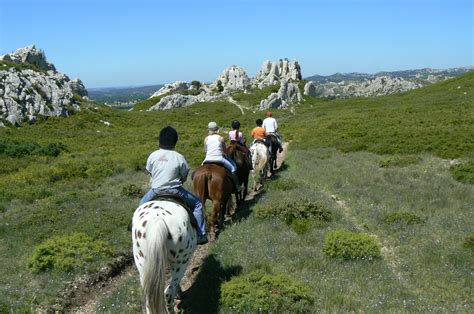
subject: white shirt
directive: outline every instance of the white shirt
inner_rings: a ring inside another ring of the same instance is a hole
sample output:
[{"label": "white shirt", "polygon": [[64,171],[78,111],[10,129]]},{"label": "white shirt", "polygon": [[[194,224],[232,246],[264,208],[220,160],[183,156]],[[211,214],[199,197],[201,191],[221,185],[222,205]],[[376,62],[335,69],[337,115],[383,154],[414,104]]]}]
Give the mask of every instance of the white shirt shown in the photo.
[{"label": "white shirt", "polygon": [[217,134],[213,134],[208,136],[205,138],[206,151],[206,155],[205,160],[208,161],[221,161],[223,158],[223,154],[221,136]]},{"label": "white shirt", "polygon": [[277,131],[278,127],[277,123],[275,118],[271,117],[268,117],[263,120],[262,128],[263,127],[266,131],[268,133],[274,133]]},{"label": "white shirt", "polygon": [[147,160],[146,169],[151,175],[151,186],[153,189],[164,190],[181,186],[186,179],[190,169],[188,164],[184,157],[179,153],[173,150],[160,149],[150,154]]}]

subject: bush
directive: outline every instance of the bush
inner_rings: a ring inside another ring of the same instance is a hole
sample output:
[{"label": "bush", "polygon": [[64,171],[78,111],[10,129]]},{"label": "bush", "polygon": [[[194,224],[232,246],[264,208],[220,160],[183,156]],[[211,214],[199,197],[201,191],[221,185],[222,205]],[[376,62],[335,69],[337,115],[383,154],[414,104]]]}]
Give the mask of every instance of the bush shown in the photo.
[{"label": "bush", "polygon": [[409,225],[418,224],[423,222],[423,219],[416,215],[412,213],[408,212],[393,212],[395,213],[388,214],[385,216],[384,221],[387,224],[404,224]]},{"label": "bush", "polygon": [[111,257],[113,254],[111,247],[102,241],[95,240],[83,233],[76,233],[66,236],[57,236],[49,239],[35,247],[33,254],[28,258],[28,269],[34,273],[38,273],[50,270],[61,272],[62,271],[66,272],[78,268],[82,268],[88,264],[96,262],[105,257]]},{"label": "bush", "polygon": [[393,155],[391,156],[386,156],[382,157],[379,161],[379,165],[381,168],[394,167],[403,167],[407,166],[411,164],[416,164],[420,162],[422,160],[421,157],[412,155]]},{"label": "bush", "polygon": [[235,311],[250,312],[309,312],[314,301],[310,289],[302,283],[296,281],[292,278],[283,274],[275,275],[266,274],[265,272],[259,270],[243,276],[235,277],[221,286],[221,292],[220,301],[221,305]]},{"label": "bush", "polygon": [[310,226],[314,224],[321,225],[332,220],[332,215],[329,209],[327,209],[325,205],[319,202],[315,202],[304,199],[302,199],[295,202],[286,203],[258,205],[255,210],[256,217],[263,219],[273,217],[284,221],[287,225],[291,226],[294,231],[300,234],[305,232],[310,229]]},{"label": "bush", "polygon": [[44,146],[32,141],[21,141],[5,139],[0,139],[0,155],[4,155],[15,158],[20,158],[25,156],[34,155],[52,156],[55,157],[59,155],[63,151],[67,151],[66,146],[61,143],[51,143]]},{"label": "bush", "polygon": [[474,159],[470,159],[470,160],[461,164],[453,166],[450,169],[455,179],[463,183],[474,184]]},{"label": "bush", "polygon": [[325,254],[330,257],[337,257],[345,259],[364,259],[371,260],[381,257],[381,245],[376,239],[376,238],[370,235],[362,233],[356,233],[346,230],[335,230],[328,233],[325,238],[324,249],[323,248]]},{"label": "bush", "polygon": [[128,185],[123,187],[121,193],[122,196],[134,198],[139,198],[143,197],[144,193],[141,189],[141,188],[134,184],[130,184]]},{"label": "bush", "polygon": [[473,254],[474,254],[474,231],[473,231],[465,237],[465,240],[463,244],[463,247],[467,249]]}]

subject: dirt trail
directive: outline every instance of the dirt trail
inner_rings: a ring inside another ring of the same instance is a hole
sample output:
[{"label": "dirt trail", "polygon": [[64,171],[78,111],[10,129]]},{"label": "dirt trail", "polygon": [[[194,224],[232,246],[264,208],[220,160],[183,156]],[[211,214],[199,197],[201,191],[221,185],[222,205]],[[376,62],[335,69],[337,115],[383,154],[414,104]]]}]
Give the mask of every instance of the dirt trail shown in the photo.
[{"label": "dirt trail", "polygon": [[[138,272],[133,264],[132,259],[130,259],[120,271],[114,272],[108,276],[103,276],[102,280],[92,283],[87,283],[82,281],[72,283],[65,293],[67,296],[67,305],[60,311],[70,313],[95,313],[97,306],[101,300],[110,295],[120,287],[132,276],[138,276]],[[189,290],[198,272],[200,266],[205,258],[207,257],[210,243],[204,245],[198,246],[189,264],[186,272],[181,282],[181,287],[183,291]],[[283,151],[278,155],[277,165],[279,169],[284,162],[288,149],[288,143],[283,143]],[[246,200],[252,200],[259,191],[255,192],[250,188]]]},{"label": "dirt trail", "polygon": [[229,102],[237,106],[240,110],[243,116],[245,114],[244,111],[243,106],[235,100],[231,97],[233,96],[228,96],[228,98],[227,98]]}]

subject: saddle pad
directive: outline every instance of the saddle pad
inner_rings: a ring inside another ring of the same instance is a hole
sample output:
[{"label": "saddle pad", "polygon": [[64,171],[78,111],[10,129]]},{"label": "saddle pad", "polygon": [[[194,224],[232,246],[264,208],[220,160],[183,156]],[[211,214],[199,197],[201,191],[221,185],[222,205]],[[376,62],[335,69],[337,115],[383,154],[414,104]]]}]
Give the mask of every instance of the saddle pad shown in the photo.
[{"label": "saddle pad", "polygon": [[165,192],[161,192],[158,194],[156,194],[152,201],[156,201],[163,200],[173,202],[178,204],[185,208],[190,218],[191,225],[197,230],[198,225],[195,217],[193,213],[192,208],[189,207],[179,195],[173,193]]}]

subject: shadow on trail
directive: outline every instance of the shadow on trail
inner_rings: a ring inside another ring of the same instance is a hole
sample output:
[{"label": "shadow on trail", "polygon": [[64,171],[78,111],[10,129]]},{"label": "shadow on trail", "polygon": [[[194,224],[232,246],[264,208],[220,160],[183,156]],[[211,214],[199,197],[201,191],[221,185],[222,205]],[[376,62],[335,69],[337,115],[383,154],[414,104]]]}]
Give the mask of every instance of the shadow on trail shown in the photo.
[{"label": "shadow on trail", "polygon": [[238,275],[242,270],[242,266],[232,266],[225,269],[218,260],[211,254],[205,258],[201,266],[198,274],[192,286],[186,291],[184,293],[182,301],[179,305],[179,308],[184,310],[185,313],[218,313],[219,309],[219,301],[221,286],[223,282],[227,281],[232,277]]}]

